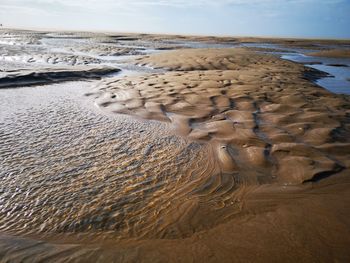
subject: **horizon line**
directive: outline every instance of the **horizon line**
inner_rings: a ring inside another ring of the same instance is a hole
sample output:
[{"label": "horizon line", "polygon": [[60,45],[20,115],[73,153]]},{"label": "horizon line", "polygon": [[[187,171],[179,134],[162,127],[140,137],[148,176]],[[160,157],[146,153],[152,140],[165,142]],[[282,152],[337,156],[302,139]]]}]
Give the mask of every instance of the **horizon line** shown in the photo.
[{"label": "horizon line", "polygon": [[200,34],[190,33],[168,32],[144,31],[120,31],[96,29],[82,29],[62,28],[30,27],[20,26],[22,27],[14,26],[6,26],[5,27],[3,23],[0,29],[18,30],[39,31],[74,32],[78,32],[103,33],[108,34],[112,33],[135,34],[160,35],[166,35],[173,36],[177,35],[184,36],[200,37],[235,38],[250,38],[273,39],[285,39],[308,40],[333,40],[346,41],[350,41],[350,38],[346,38],[322,37],[321,36],[317,37],[306,37],[294,36],[290,36],[258,35],[240,35],[218,34]]}]

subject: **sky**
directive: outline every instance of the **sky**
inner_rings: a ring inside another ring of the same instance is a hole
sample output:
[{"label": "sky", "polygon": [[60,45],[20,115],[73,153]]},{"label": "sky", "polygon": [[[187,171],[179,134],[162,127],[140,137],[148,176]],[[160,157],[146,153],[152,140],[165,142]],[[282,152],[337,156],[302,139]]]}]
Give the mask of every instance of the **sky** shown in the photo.
[{"label": "sky", "polygon": [[350,38],[350,0],[45,0],[44,0],[0,0],[0,22],[5,27],[59,29],[125,32],[166,33],[204,35],[256,36],[293,37],[318,38]]}]

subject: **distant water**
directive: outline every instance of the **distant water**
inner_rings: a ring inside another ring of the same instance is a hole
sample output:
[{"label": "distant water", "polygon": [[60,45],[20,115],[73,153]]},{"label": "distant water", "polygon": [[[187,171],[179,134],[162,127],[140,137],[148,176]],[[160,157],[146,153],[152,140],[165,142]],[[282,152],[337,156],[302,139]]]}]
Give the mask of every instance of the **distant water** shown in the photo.
[{"label": "distant water", "polygon": [[284,59],[302,63],[309,67],[328,73],[329,77],[322,78],[317,80],[316,83],[321,86],[332,92],[342,94],[350,94],[350,59],[344,58],[338,58],[316,57],[309,56],[299,53],[294,53],[292,54],[287,54],[280,56]]}]

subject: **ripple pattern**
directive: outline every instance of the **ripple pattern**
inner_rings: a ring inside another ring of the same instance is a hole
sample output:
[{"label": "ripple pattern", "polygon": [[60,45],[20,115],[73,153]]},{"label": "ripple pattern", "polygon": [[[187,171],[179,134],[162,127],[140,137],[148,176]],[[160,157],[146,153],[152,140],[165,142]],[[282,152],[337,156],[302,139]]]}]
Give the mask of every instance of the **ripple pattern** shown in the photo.
[{"label": "ripple pattern", "polygon": [[139,238],[162,237],[174,238],[186,236],[215,222],[207,219],[223,208],[231,207],[230,211],[240,209],[233,194],[239,180],[232,175],[221,174],[215,159],[207,158],[212,150],[208,145],[187,141],[180,137],[171,134],[166,124],[105,115],[87,105],[92,102],[83,98],[83,91],[87,91],[91,84],[74,82],[74,83],[1,91],[0,159],[1,163],[0,177],[2,181],[0,189],[0,230],[21,235],[40,235],[47,236],[78,233],[89,238],[111,237],[120,239],[134,237]]}]

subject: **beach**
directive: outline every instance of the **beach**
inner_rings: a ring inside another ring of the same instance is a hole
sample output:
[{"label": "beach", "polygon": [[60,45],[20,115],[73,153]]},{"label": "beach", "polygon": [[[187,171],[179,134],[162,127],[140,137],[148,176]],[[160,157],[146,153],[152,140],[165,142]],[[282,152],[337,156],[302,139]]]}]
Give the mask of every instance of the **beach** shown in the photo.
[{"label": "beach", "polygon": [[0,176],[2,183],[0,190],[0,261],[7,262],[294,262],[346,262],[350,260],[350,187],[350,98],[349,41],[191,36],[78,32],[6,30],[0,30]]}]

